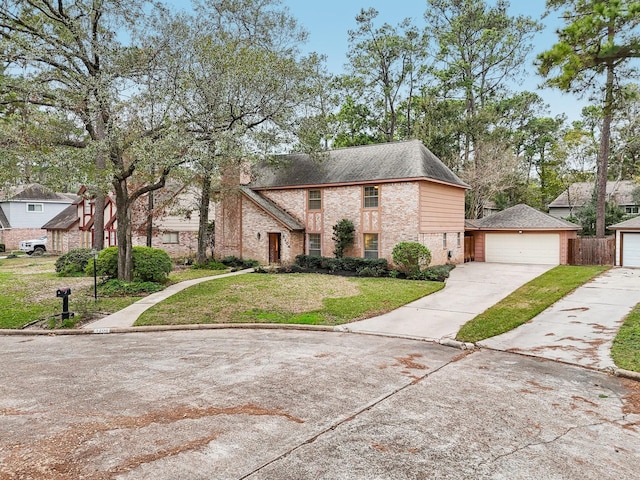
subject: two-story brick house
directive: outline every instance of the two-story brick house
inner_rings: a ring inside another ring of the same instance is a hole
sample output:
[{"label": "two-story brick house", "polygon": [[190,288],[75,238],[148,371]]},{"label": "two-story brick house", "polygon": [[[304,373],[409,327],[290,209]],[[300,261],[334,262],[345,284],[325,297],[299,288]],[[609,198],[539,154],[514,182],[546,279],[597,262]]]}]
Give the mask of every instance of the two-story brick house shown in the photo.
[{"label": "two-story brick house", "polygon": [[254,259],[264,263],[290,263],[301,253],[326,256],[334,255],[333,228],[341,219],[352,220],[356,232],[354,245],[345,254],[350,256],[392,259],[392,248],[401,241],[418,241],[432,251],[432,264],[461,263],[464,257],[464,238],[465,184],[418,140],[337,149],[327,152],[318,159],[304,154],[284,155],[276,165],[261,163],[253,169],[251,182],[233,186],[229,179],[223,183],[221,202],[216,214],[216,254],[221,257],[231,255]]}]

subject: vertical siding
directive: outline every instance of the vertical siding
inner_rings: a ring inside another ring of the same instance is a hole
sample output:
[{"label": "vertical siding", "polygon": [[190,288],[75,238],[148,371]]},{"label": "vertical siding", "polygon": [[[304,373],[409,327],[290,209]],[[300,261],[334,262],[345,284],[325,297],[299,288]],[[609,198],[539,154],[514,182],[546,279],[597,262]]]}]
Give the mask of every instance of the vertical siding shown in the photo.
[{"label": "vertical siding", "polygon": [[480,262],[485,262],[485,232],[474,232],[473,234],[475,238],[475,261]]}]

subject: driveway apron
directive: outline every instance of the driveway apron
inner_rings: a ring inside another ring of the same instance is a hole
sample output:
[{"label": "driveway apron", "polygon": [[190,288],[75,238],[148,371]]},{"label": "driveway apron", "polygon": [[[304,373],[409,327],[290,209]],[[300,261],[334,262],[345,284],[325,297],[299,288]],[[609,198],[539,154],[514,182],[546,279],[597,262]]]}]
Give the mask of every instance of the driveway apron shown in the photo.
[{"label": "driveway apron", "polygon": [[604,273],[560,300],[529,322],[507,333],[482,341],[480,345],[493,349],[530,355],[598,369],[615,368],[614,364],[610,357],[612,342],[624,319],[636,304],[640,302],[640,270],[625,268],[614,268]]},{"label": "driveway apron", "polygon": [[447,338],[454,338],[461,326],[520,287],[553,267],[548,265],[503,264],[478,262],[459,265],[453,269],[444,289],[380,316],[344,325],[340,329],[355,332],[390,335],[437,341]]}]

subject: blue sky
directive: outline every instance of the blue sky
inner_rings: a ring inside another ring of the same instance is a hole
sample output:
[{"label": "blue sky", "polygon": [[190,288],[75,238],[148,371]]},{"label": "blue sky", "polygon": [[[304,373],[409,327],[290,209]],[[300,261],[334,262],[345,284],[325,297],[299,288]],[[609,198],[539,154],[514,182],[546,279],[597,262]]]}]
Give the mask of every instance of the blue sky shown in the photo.
[{"label": "blue sky", "polygon": [[[332,73],[340,73],[346,61],[346,54],[348,47],[348,30],[356,27],[355,18],[362,8],[374,7],[379,13],[377,20],[379,25],[385,22],[395,26],[406,17],[411,18],[416,26],[424,26],[423,15],[426,9],[426,0],[281,0],[283,5],[287,6],[290,12],[309,33],[309,39],[306,45],[302,46],[302,50],[308,52],[313,51],[327,56],[327,68]],[[512,86],[515,91],[536,91],[550,107],[550,112],[553,116],[563,113],[571,120],[578,120],[582,107],[587,103],[575,97],[552,89],[537,89],[538,85],[544,80],[536,74],[536,70],[532,63],[536,54],[549,48],[556,40],[554,30],[562,24],[556,16],[543,19],[545,30],[534,38],[534,48],[525,68],[525,73],[521,84]],[[515,15],[525,14],[539,20],[545,10],[545,0],[511,0],[510,14]],[[180,8],[190,5],[189,0],[167,0]]]}]

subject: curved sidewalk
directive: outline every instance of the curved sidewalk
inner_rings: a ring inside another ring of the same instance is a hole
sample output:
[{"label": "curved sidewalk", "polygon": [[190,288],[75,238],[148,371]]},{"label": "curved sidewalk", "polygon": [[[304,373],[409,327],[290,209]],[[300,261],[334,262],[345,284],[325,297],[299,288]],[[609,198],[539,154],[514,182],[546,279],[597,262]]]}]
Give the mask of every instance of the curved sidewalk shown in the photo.
[{"label": "curved sidewalk", "polygon": [[147,296],[127,307],[119,311],[95,321],[86,324],[82,328],[92,330],[106,328],[131,327],[142,313],[153,306],[180,291],[197,284],[207,281],[254,272],[254,269],[246,269],[244,270],[218,275],[189,280],[174,284],[159,292]]}]

